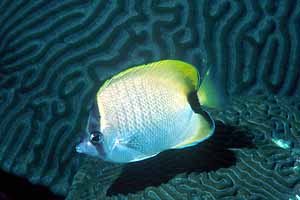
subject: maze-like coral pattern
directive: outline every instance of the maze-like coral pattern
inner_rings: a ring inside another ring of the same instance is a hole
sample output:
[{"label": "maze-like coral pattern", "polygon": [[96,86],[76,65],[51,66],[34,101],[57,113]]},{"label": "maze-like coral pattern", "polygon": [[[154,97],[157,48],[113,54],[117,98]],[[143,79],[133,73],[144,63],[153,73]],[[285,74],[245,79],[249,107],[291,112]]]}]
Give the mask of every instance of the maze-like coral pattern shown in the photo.
[{"label": "maze-like coral pattern", "polygon": [[201,6],[203,12],[204,28],[204,38],[203,42],[208,53],[208,59],[211,66],[216,68],[218,78],[225,87],[228,93],[245,93],[251,94],[258,93],[283,94],[288,95],[299,94],[299,79],[300,65],[298,53],[299,51],[299,28],[300,6],[298,1],[237,1],[233,3],[232,1],[221,1],[217,4],[210,1],[206,1]]},{"label": "maze-like coral pattern", "polygon": [[[213,1],[209,0],[193,1],[139,1],[121,0],[117,1],[43,0],[22,0],[18,1],[2,0],[0,4],[0,153],[0,167],[5,170],[26,177],[32,182],[47,185],[56,193],[65,194],[72,182],[73,177],[79,166],[80,158],[73,150],[80,134],[85,128],[88,111],[97,90],[103,81],[117,72],[134,65],[164,59],[179,59],[194,64],[202,75],[209,67],[215,75],[223,90],[230,94],[261,94],[294,95],[300,92],[300,59],[299,55],[300,49],[299,37],[300,1],[266,1]],[[273,135],[283,137],[289,129],[274,119],[270,121],[281,132],[273,131]],[[260,131],[259,127],[254,124],[253,129]]]},{"label": "maze-like coral pattern", "polygon": [[[216,134],[211,138],[195,147],[178,151],[165,152],[152,159],[129,165],[118,178],[112,176],[114,168],[108,173],[107,167],[99,176],[99,170],[95,168],[95,161],[90,161],[86,163],[85,169],[80,170],[80,178],[75,178],[73,187],[69,194],[68,199],[92,199],[96,197],[100,199],[112,199],[116,200],[123,199],[154,199],[158,200],[171,199],[199,199],[203,200],[240,199],[274,200],[291,199],[296,199],[296,195],[300,195],[300,121],[300,97],[290,100],[282,98],[272,98],[264,96],[259,96],[251,98],[234,98],[231,105],[223,112],[211,111],[217,122]],[[273,140],[280,140],[289,144],[290,148],[284,149],[275,144]],[[109,187],[106,183],[111,184],[107,194],[102,189]],[[107,183],[107,179],[115,181]],[[150,186],[146,184],[150,182],[154,183]],[[86,194],[84,198],[81,194]]]}]

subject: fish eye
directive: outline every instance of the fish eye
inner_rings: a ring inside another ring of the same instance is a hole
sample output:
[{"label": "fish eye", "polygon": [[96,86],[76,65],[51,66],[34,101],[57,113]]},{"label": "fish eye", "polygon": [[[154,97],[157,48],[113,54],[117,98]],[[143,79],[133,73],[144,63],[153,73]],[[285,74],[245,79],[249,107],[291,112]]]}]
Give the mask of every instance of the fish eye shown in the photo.
[{"label": "fish eye", "polygon": [[101,137],[103,137],[101,133],[102,132],[97,131],[93,131],[92,133],[91,131],[90,138],[90,142],[93,144],[97,144],[101,142],[103,138]]}]

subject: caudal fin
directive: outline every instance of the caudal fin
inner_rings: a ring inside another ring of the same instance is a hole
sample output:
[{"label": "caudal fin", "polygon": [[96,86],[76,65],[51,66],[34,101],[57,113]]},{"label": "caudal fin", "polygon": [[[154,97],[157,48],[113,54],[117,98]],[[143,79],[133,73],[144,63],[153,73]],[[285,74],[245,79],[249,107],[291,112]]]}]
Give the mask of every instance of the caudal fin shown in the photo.
[{"label": "caudal fin", "polygon": [[221,90],[221,89],[217,82],[212,78],[212,73],[211,75],[210,70],[208,70],[205,75],[205,76],[200,85],[200,87],[197,93],[197,95],[201,105],[208,107],[215,108],[222,108],[227,104],[228,98],[224,90]]}]

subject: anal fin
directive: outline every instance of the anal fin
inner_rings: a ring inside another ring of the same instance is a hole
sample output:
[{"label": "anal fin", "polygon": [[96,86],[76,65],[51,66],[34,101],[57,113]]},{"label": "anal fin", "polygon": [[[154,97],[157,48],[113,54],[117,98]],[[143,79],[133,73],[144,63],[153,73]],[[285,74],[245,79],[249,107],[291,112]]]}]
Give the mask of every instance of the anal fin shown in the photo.
[{"label": "anal fin", "polygon": [[203,111],[200,113],[193,113],[193,116],[190,123],[190,127],[187,131],[191,133],[189,138],[188,138],[182,142],[173,147],[173,149],[180,149],[188,147],[193,146],[209,138],[213,133],[215,128],[215,124],[213,120],[207,112]]}]

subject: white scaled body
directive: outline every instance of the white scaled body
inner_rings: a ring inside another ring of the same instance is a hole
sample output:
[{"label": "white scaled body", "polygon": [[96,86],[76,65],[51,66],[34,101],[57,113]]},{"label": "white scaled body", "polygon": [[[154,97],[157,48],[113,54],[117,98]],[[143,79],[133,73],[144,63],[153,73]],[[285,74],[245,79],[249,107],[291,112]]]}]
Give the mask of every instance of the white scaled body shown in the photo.
[{"label": "white scaled body", "polygon": [[[101,114],[101,131],[104,135],[104,138],[112,137],[105,146],[109,149],[112,155],[107,155],[112,158],[127,159],[131,156],[136,160],[154,155],[163,150],[169,149],[184,140],[188,135],[187,129],[191,124],[190,123],[193,115],[193,111],[188,103],[186,95],[179,90],[181,89],[174,87],[170,87],[169,83],[162,77],[152,76],[148,73],[138,74],[133,72],[129,75],[124,77],[122,81],[115,81],[102,91],[98,96],[99,109]],[[112,147],[119,149],[114,151],[111,150]],[[121,155],[119,151],[123,151]]]}]

